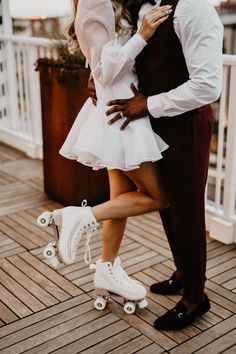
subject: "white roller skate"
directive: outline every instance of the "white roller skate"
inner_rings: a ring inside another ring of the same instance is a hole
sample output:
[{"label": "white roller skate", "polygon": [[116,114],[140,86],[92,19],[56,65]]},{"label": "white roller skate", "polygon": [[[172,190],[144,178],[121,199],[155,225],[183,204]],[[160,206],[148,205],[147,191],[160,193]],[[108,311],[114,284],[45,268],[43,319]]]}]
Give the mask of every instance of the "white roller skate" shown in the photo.
[{"label": "white roller skate", "polygon": [[118,295],[124,299],[124,312],[128,314],[133,314],[135,311],[137,306],[140,308],[144,308],[148,305],[146,298],[146,290],[143,285],[128,277],[128,276],[123,269],[121,271],[121,266],[114,263],[114,265],[110,262],[105,262],[97,261],[95,265],[89,266],[93,269],[97,269],[96,270],[94,278],[94,283],[97,297],[94,303],[94,307],[98,310],[104,310],[108,301],[110,298],[110,292],[114,294]]},{"label": "white roller skate", "polygon": [[[52,226],[54,230],[56,242],[52,242],[47,245],[43,253],[44,257],[49,259],[54,267],[62,262],[65,264],[70,264],[75,261],[77,248],[83,234],[86,236],[85,255],[85,262],[90,264],[91,258],[89,243],[93,232],[97,230],[98,223],[92,213],[91,208],[86,206],[86,201],[84,201],[81,207],[68,207],[56,210],[52,213],[47,211],[43,213],[38,217],[37,222],[39,226],[44,227]],[[57,221],[60,220],[61,224]]]}]

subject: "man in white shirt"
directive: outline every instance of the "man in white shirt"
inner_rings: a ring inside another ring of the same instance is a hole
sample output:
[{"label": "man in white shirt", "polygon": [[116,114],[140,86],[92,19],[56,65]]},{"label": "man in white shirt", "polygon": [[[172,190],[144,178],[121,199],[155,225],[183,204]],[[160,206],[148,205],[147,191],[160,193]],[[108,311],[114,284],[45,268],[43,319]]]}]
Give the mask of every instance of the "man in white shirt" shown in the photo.
[{"label": "man in white shirt", "polygon": [[130,121],[149,115],[153,129],[170,147],[165,153],[163,159],[156,165],[165,185],[169,199],[170,207],[160,213],[176,265],[176,270],[169,280],[151,285],[151,291],[160,294],[174,294],[183,288],[183,297],[174,308],[157,319],[154,324],[156,329],[165,330],[181,329],[187,326],[197,317],[207,312],[210,308],[209,300],[204,291],[205,285],[206,253],[206,238],[204,204],[205,185],[207,176],[211,136],[213,129],[213,114],[210,103],[218,99],[221,88],[223,27],[216,12],[208,0],[169,0],[145,1],[141,0],[139,6],[139,18],[147,11],[157,6],[172,5],[173,11],[169,18],[158,29],[136,60],[136,66],[139,82],[139,92],[133,87],[134,97],[127,100],[114,100],[108,103],[112,107],[108,110],[107,116],[116,112],[115,118],[110,119],[112,123],[126,116],[122,129],[128,125]]}]

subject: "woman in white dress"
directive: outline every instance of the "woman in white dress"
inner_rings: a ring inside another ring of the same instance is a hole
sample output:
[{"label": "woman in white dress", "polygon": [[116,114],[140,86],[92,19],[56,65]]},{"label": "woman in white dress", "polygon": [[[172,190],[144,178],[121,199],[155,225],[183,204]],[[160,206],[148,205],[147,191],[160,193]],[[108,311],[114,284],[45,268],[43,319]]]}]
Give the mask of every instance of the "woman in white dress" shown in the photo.
[{"label": "woman in white dress", "polygon": [[[113,0],[74,0],[75,18],[69,32],[75,46],[79,46],[89,63],[96,87],[97,97],[97,106],[93,105],[92,100],[88,99],[76,119],[59,153],[69,159],[74,159],[94,169],[107,168],[110,185],[110,201],[94,207],[69,207],[57,210],[47,216],[44,212],[38,219],[40,226],[53,224],[60,227],[58,246],[59,256],[66,265],[74,262],[79,241],[84,233],[87,238],[85,260],[90,262],[89,240],[98,223],[104,221],[102,255],[101,260],[96,263],[95,286],[111,291],[131,300],[139,300],[144,298],[146,293],[145,288],[140,284],[129,278],[122,268],[118,256],[119,248],[124,232],[127,217],[161,209],[167,207],[167,201],[154,163],[162,158],[162,152],[168,148],[164,141],[153,132],[148,116],[130,123],[125,130],[121,131],[122,120],[112,125],[108,125],[107,108],[107,102],[115,98],[133,97],[131,83],[137,84],[137,80],[134,70],[135,59],[145,46],[160,24],[166,20],[171,11],[171,6],[164,6],[153,10],[144,15],[137,33],[132,36],[132,29],[130,15],[127,6],[131,1]],[[108,277],[104,284],[104,273]],[[113,280],[109,279],[111,271]]]}]

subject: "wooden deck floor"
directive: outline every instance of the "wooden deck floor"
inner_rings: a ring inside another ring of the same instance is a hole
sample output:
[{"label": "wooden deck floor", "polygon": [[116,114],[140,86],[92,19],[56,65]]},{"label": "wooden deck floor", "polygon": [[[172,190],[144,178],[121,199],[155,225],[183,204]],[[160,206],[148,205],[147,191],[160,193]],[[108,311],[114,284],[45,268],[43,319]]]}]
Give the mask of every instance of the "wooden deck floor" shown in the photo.
[{"label": "wooden deck floor", "polygon": [[[37,228],[35,220],[41,211],[47,209],[52,210],[59,205],[51,201],[43,194],[42,168],[41,162],[28,159],[21,153],[0,144],[0,353],[20,353],[88,353],[148,354],[169,353],[173,354],[208,353],[219,353],[236,354],[236,245],[225,245],[213,240],[208,239],[207,291],[212,303],[211,311],[185,330],[173,332],[157,332],[152,326],[154,319],[173,306],[180,296],[158,296],[148,292],[149,306],[147,310],[138,310],[135,316],[124,315],[119,297],[114,299],[105,311],[99,312],[93,309],[93,273],[83,262],[83,250],[79,251],[77,262],[69,266],[63,266],[55,270],[42,259],[42,249],[52,238],[51,232]],[[167,241],[157,212],[140,217],[130,218],[121,250],[121,258],[128,273],[148,286],[154,282],[170,276],[174,267]],[[100,230],[92,239],[91,244],[93,261],[100,255]]]}]

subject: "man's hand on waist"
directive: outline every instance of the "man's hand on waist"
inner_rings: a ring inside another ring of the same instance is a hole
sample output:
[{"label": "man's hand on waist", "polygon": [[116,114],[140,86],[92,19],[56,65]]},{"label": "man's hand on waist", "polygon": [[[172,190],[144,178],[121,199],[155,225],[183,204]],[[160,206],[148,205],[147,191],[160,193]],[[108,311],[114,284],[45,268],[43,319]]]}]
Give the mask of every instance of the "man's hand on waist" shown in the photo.
[{"label": "man's hand on waist", "polygon": [[142,118],[148,115],[147,101],[147,97],[137,90],[133,83],[131,84],[131,88],[134,94],[133,98],[127,99],[116,99],[111,101],[107,103],[108,106],[112,106],[106,113],[107,117],[112,114],[117,113],[108,123],[110,125],[123,118],[125,118],[125,122],[121,125],[121,130],[123,130],[127,127],[130,122],[137,119]]}]

